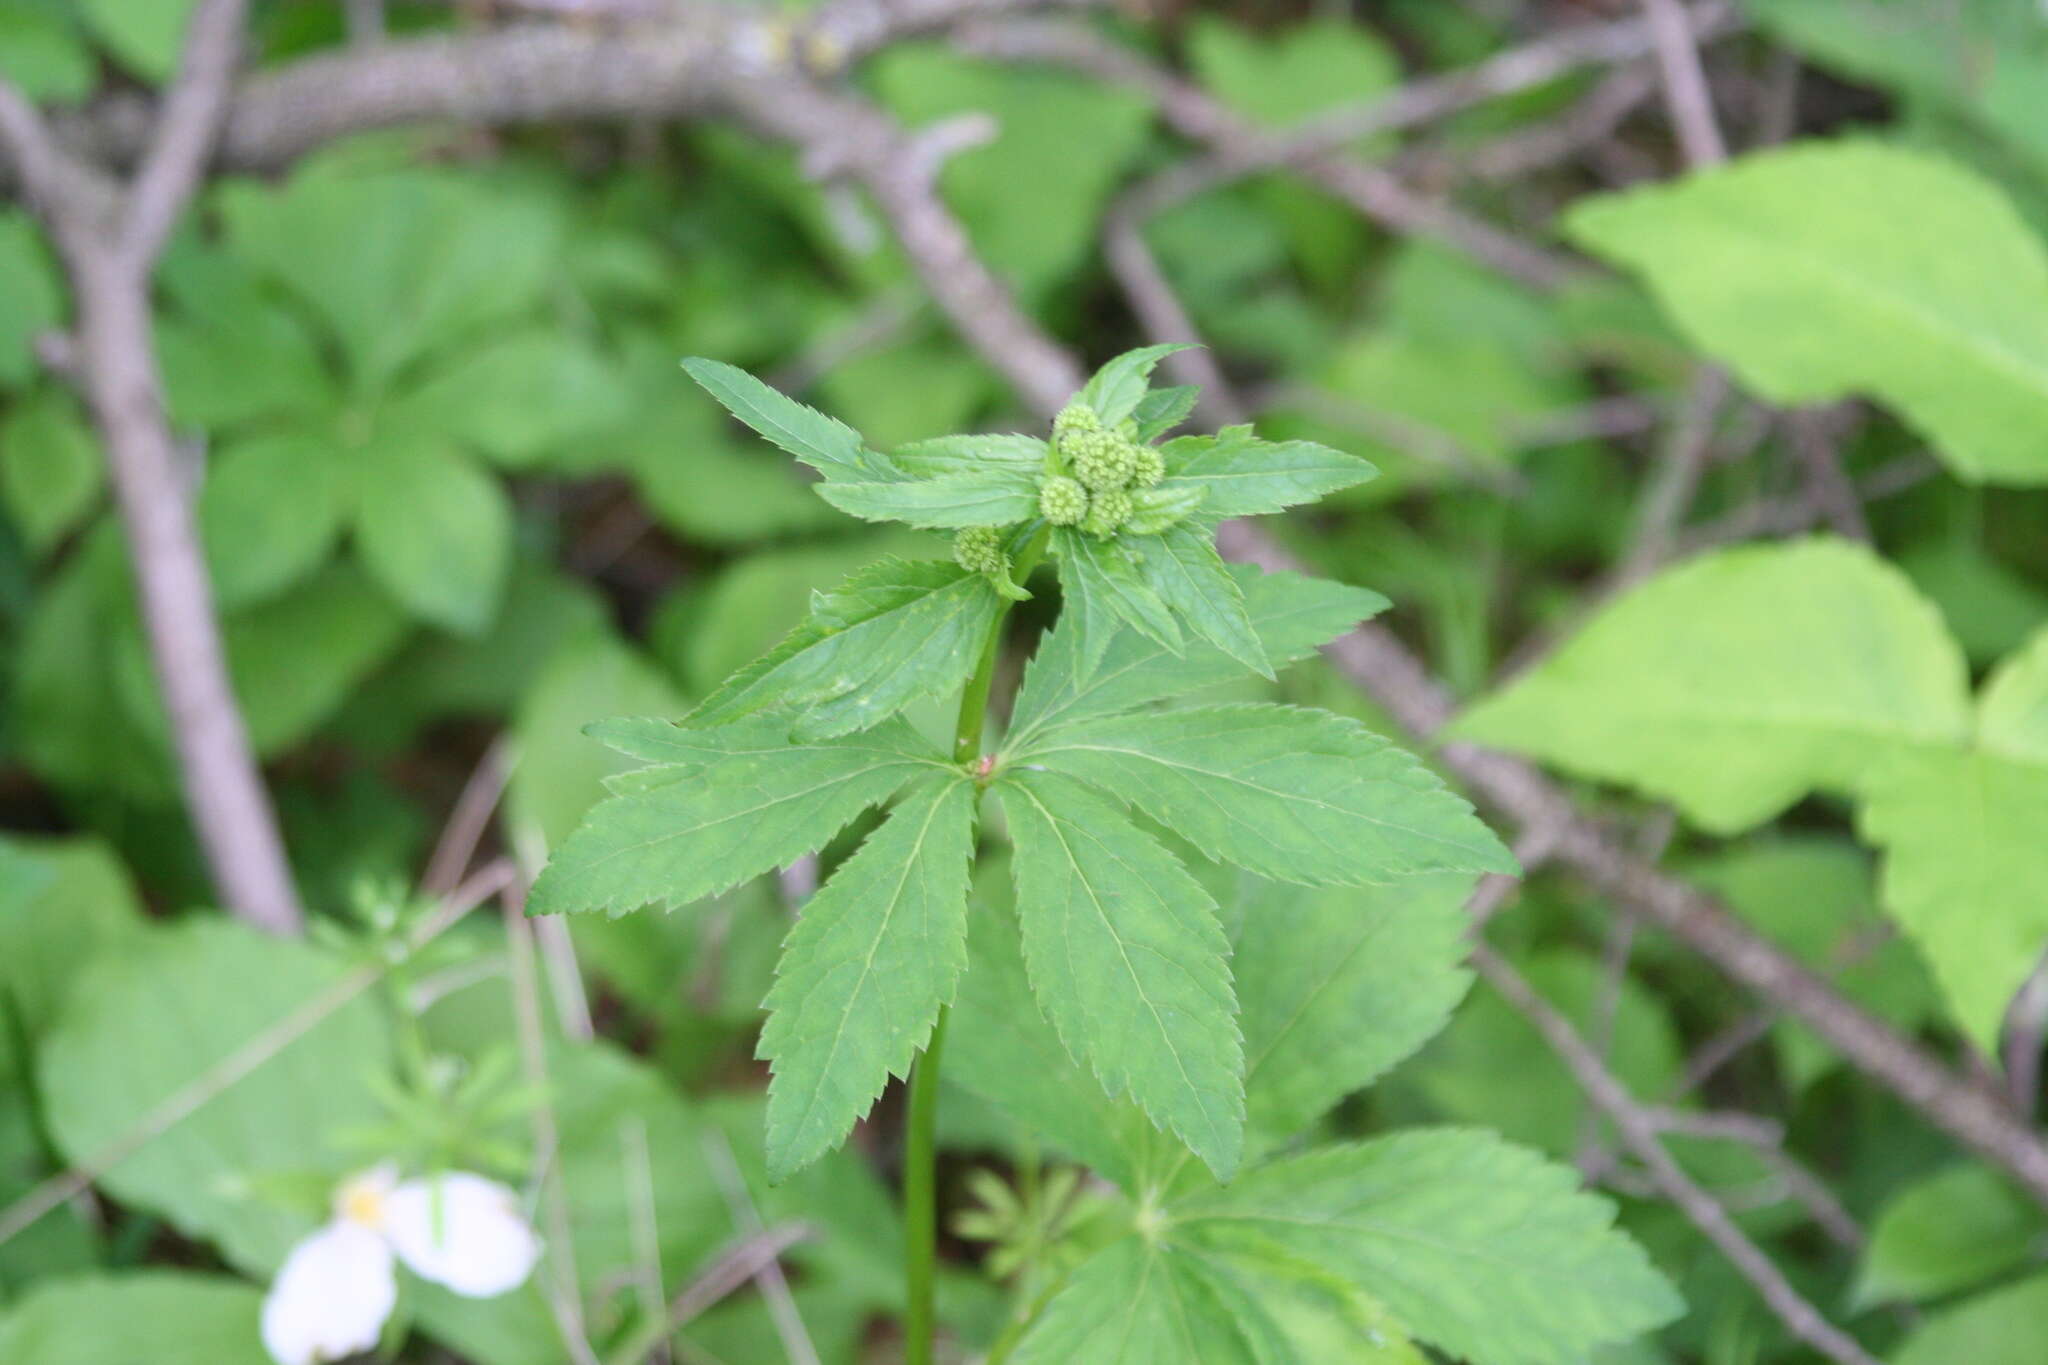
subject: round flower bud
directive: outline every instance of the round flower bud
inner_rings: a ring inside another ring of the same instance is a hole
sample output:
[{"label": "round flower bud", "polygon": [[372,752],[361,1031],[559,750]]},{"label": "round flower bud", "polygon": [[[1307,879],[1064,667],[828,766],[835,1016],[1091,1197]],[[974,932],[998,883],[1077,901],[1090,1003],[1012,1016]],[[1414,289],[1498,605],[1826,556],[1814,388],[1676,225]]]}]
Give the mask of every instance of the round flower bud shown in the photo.
[{"label": "round flower bud", "polygon": [[1134,446],[1132,486],[1140,489],[1153,487],[1163,479],[1165,472],[1163,456],[1157,448],[1147,445]]},{"label": "round flower bud", "polygon": [[1074,475],[1093,492],[1102,493],[1127,487],[1135,468],[1137,447],[1112,433],[1089,433],[1070,442],[1067,452]]},{"label": "round flower bud", "polygon": [[1100,416],[1090,407],[1079,403],[1072,403],[1060,411],[1054,419],[1053,428],[1054,439],[1059,442],[1077,433],[1101,431]]},{"label": "round flower bud", "polygon": [[980,574],[995,575],[1006,571],[1008,559],[1003,549],[1003,533],[995,527],[968,527],[957,532],[953,547],[955,561],[963,568]]},{"label": "round flower bud", "polygon": [[1080,529],[1099,538],[1110,536],[1132,516],[1134,506],[1131,494],[1120,489],[1098,493],[1093,499],[1089,513]]},{"label": "round flower bud", "polygon": [[1077,525],[1087,515],[1089,507],[1088,495],[1083,486],[1073,478],[1053,474],[1040,481],[1039,511],[1050,524],[1061,526]]}]

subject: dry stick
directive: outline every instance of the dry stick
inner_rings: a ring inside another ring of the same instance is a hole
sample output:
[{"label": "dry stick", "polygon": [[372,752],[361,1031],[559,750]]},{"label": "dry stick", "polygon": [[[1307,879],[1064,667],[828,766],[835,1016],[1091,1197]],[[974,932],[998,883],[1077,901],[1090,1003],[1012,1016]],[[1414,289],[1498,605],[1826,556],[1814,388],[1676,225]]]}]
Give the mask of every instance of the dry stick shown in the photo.
[{"label": "dry stick", "polygon": [[59,149],[32,105],[10,84],[0,80],[0,142],[64,260],[77,314],[76,367],[107,451],[153,665],[167,711],[184,800],[218,894],[231,912],[268,932],[295,934],[303,929],[303,915],[272,807],[229,679],[220,629],[194,522],[188,483],[168,423],[153,342],[149,281],[163,242],[196,186],[226,105],[244,11],[241,0],[204,0],[189,21],[180,74],[153,122],[140,169],[125,194]]},{"label": "dry stick", "polygon": [[[384,962],[354,968],[155,1106],[129,1131],[65,1171],[46,1179],[0,1213],[0,1244],[4,1244],[64,1202],[88,1189],[95,1181],[249,1075],[345,1005],[380,981],[394,964]],[[418,951],[479,904],[513,884],[514,870],[508,861],[488,865],[455,890],[407,942],[407,955]]]},{"label": "dry stick", "polygon": [[669,1303],[664,1316],[630,1338],[608,1358],[606,1365],[638,1365],[649,1358],[656,1348],[714,1304],[729,1296],[750,1280],[760,1279],[790,1248],[814,1236],[817,1230],[805,1223],[785,1223],[750,1235],[716,1260]]},{"label": "dry stick", "polygon": [[511,739],[502,733],[491,742],[459,793],[428,862],[420,884],[425,893],[436,896],[457,882],[467,869],[502,798],[512,767]]},{"label": "dry stick", "polygon": [[1677,529],[1691,503],[1712,453],[1717,415],[1731,392],[1727,373],[1715,365],[1696,366],[1687,394],[1655,456],[1650,480],[1643,495],[1634,538],[1609,587],[1598,596],[1604,597],[1641,581],[1670,559]]},{"label": "dry stick", "polygon": [[[791,1293],[777,1256],[762,1259],[750,1273],[763,1293],[783,1348],[792,1365],[820,1365],[818,1356]],[[714,1126],[703,1139],[707,1157],[736,1226],[751,1239],[759,1239],[766,1233],[724,1133]]]},{"label": "dry stick", "polygon": [[1726,161],[1727,147],[1713,109],[1711,96],[1697,48],[1693,28],[1679,0],[1641,0],[1649,24],[1665,96],[1665,102],[1687,163],[1696,169]]},{"label": "dry stick", "polygon": [[1661,1143],[1659,1123],[1634,1100],[1567,1020],[1525,981],[1515,969],[1483,943],[1477,943],[1469,956],[1474,967],[1510,1005],[1525,1016],[1570,1070],[1581,1090],[1610,1118],[1626,1146],[1641,1161],[1660,1192],[1679,1208],[1749,1282],[1793,1336],[1840,1365],[1878,1365],[1877,1359],[1830,1322],[1793,1288],[1770,1258],[1737,1228],[1725,1207],[1686,1174]]},{"label": "dry stick", "polygon": [[502,915],[509,953],[508,976],[515,1008],[515,1026],[525,1084],[541,1097],[530,1109],[535,1171],[547,1234],[546,1260],[550,1277],[544,1293],[561,1339],[575,1365],[600,1365],[590,1345],[581,1302],[567,1196],[561,1180],[559,1131],[549,1082],[532,929],[524,914],[524,878],[515,878],[502,899]]}]

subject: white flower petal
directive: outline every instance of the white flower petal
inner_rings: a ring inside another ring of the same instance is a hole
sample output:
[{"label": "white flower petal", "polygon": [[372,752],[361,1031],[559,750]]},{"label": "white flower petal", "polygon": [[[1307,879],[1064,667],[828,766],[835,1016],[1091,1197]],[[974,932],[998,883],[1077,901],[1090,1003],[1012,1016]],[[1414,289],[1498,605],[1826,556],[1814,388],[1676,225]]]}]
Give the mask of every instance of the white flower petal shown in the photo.
[{"label": "white flower petal", "polygon": [[539,1238],[520,1213],[516,1194],[504,1185],[470,1173],[454,1172],[401,1184],[386,1200],[384,1232],[401,1259],[416,1273],[467,1297],[490,1297],[512,1290],[528,1277],[540,1253]]},{"label": "white flower petal", "polygon": [[397,1299],[392,1251],[375,1232],[348,1221],[335,1221],[299,1242],[291,1251],[266,1296],[261,1317],[261,1335],[266,1348],[279,1365],[310,1365],[339,1359],[374,1347]]}]

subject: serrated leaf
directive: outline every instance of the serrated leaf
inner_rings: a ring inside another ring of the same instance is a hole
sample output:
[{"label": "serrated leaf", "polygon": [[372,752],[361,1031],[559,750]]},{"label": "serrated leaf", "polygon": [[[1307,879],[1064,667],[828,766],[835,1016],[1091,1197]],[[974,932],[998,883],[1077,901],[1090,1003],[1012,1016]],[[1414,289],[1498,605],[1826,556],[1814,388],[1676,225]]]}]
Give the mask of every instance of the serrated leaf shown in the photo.
[{"label": "serrated leaf", "polygon": [[[1206,485],[1181,484],[1173,486],[1158,486],[1135,491],[1132,496],[1133,513],[1122,529],[1126,536],[1157,536],[1195,514],[1207,497]],[[1214,531],[1204,531],[1204,539],[1211,537]]]},{"label": "serrated leaf", "polygon": [[1861,835],[1887,852],[1880,884],[1884,908],[1905,927],[1927,958],[1955,1018],[1975,1043],[1995,1053],[2005,1011],[2048,940],[2048,904],[2039,891],[2048,881],[2048,768],[1982,752],[1929,748],[1896,755],[1868,780],[1857,823]]},{"label": "serrated leaf", "polygon": [[1160,360],[1171,354],[1197,347],[1186,343],[1164,343],[1131,350],[1113,358],[1097,370],[1077,394],[1074,400],[1093,409],[1107,427],[1113,427],[1134,413],[1148,391],[1149,376]]},{"label": "serrated leaf", "polygon": [[1173,614],[1118,541],[1103,541],[1069,527],[1056,527],[1050,543],[1062,566],[1062,584],[1066,594],[1063,614],[1073,614],[1083,668],[1093,668],[1102,660],[1121,621],[1146,635],[1177,656],[1184,652],[1182,633]]},{"label": "serrated leaf", "polygon": [[1087,1061],[1112,1095],[1128,1093],[1158,1124],[1178,1136],[1223,1179],[1235,1169],[1243,1145],[1242,1045],[1223,937],[1210,896],[1167,851],[1084,785],[1056,774],[1012,769],[999,780],[1013,840],[1021,935],[1032,984],[1043,1010],[1072,1054]]},{"label": "serrated leaf", "polygon": [[1463,799],[1452,793],[1411,755],[1347,717],[1259,703],[1098,718],[1051,730],[1015,760],[1081,776],[1145,811],[1210,858],[1237,864],[1271,879],[1315,885],[1365,885],[1431,872],[1459,871],[1517,873],[1515,861]]},{"label": "serrated leaf", "polygon": [[1211,525],[1181,523],[1154,535],[1137,537],[1123,542],[1146,580],[1188,632],[1212,644],[1254,672],[1269,679],[1275,676],[1246,612],[1241,588],[1226,568],[1214,544]]},{"label": "serrated leaf", "polygon": [[946,765],[909,726],[894,720],[866,734],[769,751],[743,751],[683,772],[670,782],[602,800],[555,853],[535,883],[527,908],[532,915],[604,909],[616,913],[651,904],[677,907],[719,892],[815,850],[864,808],[881,801],[911,777]]},{"label": "serrated leaf", "polygon": [[891,1076],[907,1077],[913,1058],[926,1043],[940,1007],[950,1001],[966,963],[967,895],[977,788],[958,775],[910,793],[805,906],[784,947],[757,1052],[773,1069],[767,1118],[767,1154],[771,1179],[779,1182],[842,1142],[856,1120],[867,1113]]},{"label": "serrated leaf", "polygon": [[984,577],[949,563],[888,558],[855,573],[830,592],[816,595],[810,617],[772,650],[740,670],[707,697],[687,719],[692,726],[722,725],[754,714],[792,712],[792,732],[801,738],[828,738],[874,726],[921,697],[953,692],[966,681],[1004,604]]},{"label": "serrated leaf", "polygon": [[1268,442],[1254,435],[1251,426],[1233,426],[1212,435],[1180,437],[1160,447],[1168,468],[1163,487],[1203,484],[1208,489],[1201,515],[1216,519],[1272,513],[1369,480],[1378,472],[1370,462],[1309,441]]},{"label": "serrated leaf", "polygon": [[1952,1165],[1909,1186],[1887,1202],[1871,1226],[1869,1241],[1862,1250],[1853,1298],[1860,1307],[1895,1301],[1926,1301],[1983,1283],[2029,1261],[2047,1230],[2040,1210],[2001,1174],[1981,1165]]},{"label": "serrated leaf", "polygon": [[1260,1365],[1277,1359],[1270,1353],[1276,1333],[1244,1291],[1216,1273],[1200,1255],[1176,1246],[1127,1237],[1098,1252],[1075,1271],[1032,1328],[1016,1355],[1020,1365]]},{"label": "serrated leaf", "polygon": [[670,768],[691,768],[742,752],[770,752],[790,747],[785,722],[761,718],[728,725],[695,727],[664,717],[613,717],[593,722],[583,728],[583,734],[628,756]]},{"label": "serrated leaf", "polygon": [[1711,553],[1670,570],[1619,599],[1534,669],[1470,709],[1449,728],[1458,738],[1511,748],[1591,777],[1623,782],[1678,804],[1692,820],[1714,833],[1732,833],[1767,819],[1811,789],[1854,790],[1871,767],[1905,746],[1963,738],[1968,729],[1965,664],[1937,614],[1896,570],[1862,547],[1824,538]]},{"label": "serrated leaf", "polygon": [[1753,155],[1674,184],[1583,202],[1566,219],[1570,235],[1595,252],[1646,277],[1667,310],[1701,348],[1732,367],[1745,384],[1773,403],[1789,406],[1867,394],[1898,410],[1963,478],[2030,484],[2048,483],[2048,255],[1998,186],[1941,157],[1874,142],[1806,143]]},{"label": "serrated leaf", "polygon": [[[1120,631],[1093,668],[1084,666],[1080,624],[1064,619],[1045,637],[1026,670],[1013,712],[1010,744],[1021,747],[1032,735],[1058,724],[1129,710],[1150,702],[1243,678],[1243,665],[1203,641],[1192,642],[1181,656],[1130,630]],[[1267,573],[1242,565],[1227,568],[1245,596],[1247,616],[1259,638],[1267,662],[1276,669],[1301,658],[1387,607],[1387,600],[1372,591],[1290,573]]]},{"label": "serrated leaf", "polygon": [[1363,1088],[1438,1032],[1466,991],[1471,977],[1462,965],[1470,923],[1464,907],[1474,880],[1470,874],[1438,874],[1362,889],[1310,890],[1247,880],[1233,911],[1232,962],[1245,1038],[1248,1128],[1267,1145],[1297,1134],[1347,1094]]},{"label": "serrated leaf", "polygon": [[[977,870],[967,931],[969,968],[951,1015],[946,1052],[948,1084],[960,1086],[1049,1141],[1059,1151],[1131,1191],[1140,1186],[1141,1156],[1148,1146],[1165,1147],[1168,1142],[1128,1099],[1112,1099],[1071,1055],[1035,999],[1023,956],[1009,869],[1000,857],[984,861]],[[1171,1150],[1184,1156],[1186,1150],[1174,1142]]]},{"label": "serrated leaf", "polygon": [[1575,1365],[1599,1346],[1625,1341],[1675,1317],[1683,1305],[1640,1250],[1613,1229],[1610,1203],[1580,1190],[1577,1172],[1476,1130],[1415,1130],[1365,1143],[1320,1150],[1247,1172],[1229,1186],[1198,1194],[1170,1210],[1175,1237],[1218,1258],[1304,1260],[1358,1285],[1384,1304],[1415,1337],[1476,1365]]},{"label": "serrated leaf", "polygon": [[866,449],[860,434],[847,425],[792,399],[743,370],[715,360],[692,356],[681,363],[691,377],[746,426],[830,479],[872,479],[882,471],[875,456]]},{"label": "serrated leaf", "polygon": [[1036,437],[1012,433],[940,436],[894,449],[889,456],[890,462],[908,475],[924,478],[973,473],[997,466],[1037,476],[1044,468],[1048,454],[1048,442]]},{"label": "serrated leaf", "polygon": [[1186,419],[1198,404],[1200,390],[1197,386],[1185,385],[1148,390],[1130,414],[1136,428],[1136,439],[1142,443],[1152,443]]},{"label": "serrated leaf", "polygon": [[1014,525],[1035,515],[1038,500],[1037,471],[1014,465],[993,465],[985,468],[928,478],[894,481],[829,482],[818,485],[817,493],[837,509],[868,521],[898,521],[923,529]]}]

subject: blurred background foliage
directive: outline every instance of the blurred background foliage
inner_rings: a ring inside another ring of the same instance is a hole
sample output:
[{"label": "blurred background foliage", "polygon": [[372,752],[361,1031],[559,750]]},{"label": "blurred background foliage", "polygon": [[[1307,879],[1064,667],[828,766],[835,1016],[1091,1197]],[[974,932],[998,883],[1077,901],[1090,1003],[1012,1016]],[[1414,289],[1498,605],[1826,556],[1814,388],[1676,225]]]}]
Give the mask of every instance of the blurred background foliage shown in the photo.
[{"label": "blurred background foliage", "polygon": [[[78,401],[36,352],[69,309],[50,249],[19,205],[0,209],[0,1206],[133,1126],[155,1103],[347,970],[422,866],[459,793],[504,736],[507,843],[530,869],[593,801],[613,763],[578,727],[614,713],[677,713],[798,621],[813,590],[884,554],[943,552],[916,534],[853,524],[810,495],[798,467],[731,424],[675,365],[698,353],[750,368],[888,446],[947,432],[1024,426],[1018,400],[933,308],[885,227],[856,194],[807,179],[792,152],[718,126],[652,123],[360,136],[272,176],[211,181],[163,260],[156,340],[192,477],[236,689],[278,801],[302,891],[354,948],[264,941],[193,910],[211,895],[184,815],[98,440]],[[1302,180],[1272,173],[1207,190],[1147,224],[1146,240],[1270,434],[1307,436],[1373,458],[1382,478],[1278,529],[1317,571],[1386,592],[1398,623],[1461,696],[1501,674],[1514,643],[1579,620],[1586,591],[1624,552],[1660,425],[1683,400],[1691,356],[1636,285],[1601,273],[1542,291],[1437,244],[1391,236]],[[670,1268],[695,1266],[752,1220],[800,1217],[825,1229],[794,1252],[795,1298],[821,1359],[886,1358],[899,1231],[881,1176],[896,1122],[887,1106],[853,1146],[779,1189],[760,1178],[754,1032],[788,907],[766,882],[693,914],[576,923],[581,977],[540,987],[580,1287],[609,1331],[643,1310],[632,1274],[652,1251]],[[505,1069],[520,972],[503,927],[473,916],[399,983],[406,1009],[353,1000],[291,1046],[298,1065],[268,1069],[0,1249],[0,1360],[106,1362],[122,1352],[66,1336],[66,1322],[152,1323],[151,1361],[255,1361],[254,1291],[207,1270],[272,1271],[307,1201],[247,1181],[350,1169],[324,1138],[391,1120],[361,1058],[391,1051],[396,1018],[473,1074]],[[1792,1022],[1762,1020],[1767,1039],[1714,1076],[1715,1095],[1776,1114],[1872,1235],[1860,1248],[1831,1244],[1744,1149],[1674,1140],[1701,1180],[1755,1197],[1740,1219],[1815,1300],[1893,1341],[1932,1321],[1901,1361],[2035,1361],[2048,1329],[2039,1216]],[[986,113],[992,135],[949,161],[940,185],[983,255],[1050,330],[1096,360],[1143,340],[1103,266],[1102,220],[1120,191],[1186,150],[1134,93],[1066,72],[969,57],[936,40],[898,45],[852,78],[906,124]],[[1735,137],[1754,143],[1769,91],[1795,74],[1789,130],[1862,133],[1941,152],[1996,177],[2038,229],[2048,225],[2048,40],[2030,4],[1745,0],[1749,31],[1722,49]],[[1592,0],[1223,4],[1108,25],[1257,124],[1276,128],[1622,8]],[[1718,843],[1681,834],[1670,856],[1693,878],[1902,1030],[1937,1027],[1926,967],[1878,924],[1871,866],[1840,806],[1815,798],[1762,832]],[[1640,1097],[1672,1093],[1697,1050],[1757,1008],[1677,949],[1645,939],[1617,977],[1607,916],[1570,882],[1539,878],[1494,936],[1552,1002],[1612,1041],[1612,1065]],[[1654,97],[1549,160],[1497,174],[1487,157],[1571,116],[1607,73],[1593,69],[1352,150],[1532,234],[1578,195],[1671,173],[1676,159]],[[1868,509],[1878,543],[1938,606],[1979,670],[2048,619],[2048,493],[1974,487],[1932,470]],[[1562,1068],[1503,1003],[1477,995],[1429,1050],[1330,1122],[1350,1134],[1413,1119],[1481,1123],[1567,1159],[1598,1157],[1604,1140]],[[174,64],[183,0],[0,0],[0,70],[45,104],[76,104],[163,80]],[[1659,1341],[1601,1362],[1809,1360],[1671,1209],[1623,1189],[1626,1222],[1681,1283],[1694,1311]],[[557,1360],[544,1285],[483,1305],[410,1285],[405,1311],[436,1343],[489,1365]],[[1780,497],[1800,476],[1782,432],[1763,429],[1704,473],[1699,523]],[[255,61],[285,64],[344,41],[339,3],[265,0],[254,8]],[[769,1301],[744,1295],[691,1327],[696,1359],[782,1359]],[[1020,1170],[1040,1155],[996,1113],[956,1090],[944,1109],[956,1148]],[[525,1152],[526,1115],[483,1105],[446,1132],[442,1156]],[[964,1337],[986,1336],[1002,1305],[957,1243],[946,1314]],[[1883,468],[1922,447],[1882,417],[1844,439],[1851,474]],[[1351,686],[1317,660],[1282,681],[1282,696],[1375,718]],[[396,36],[492,21],[490,5],[393,3]]]}]

